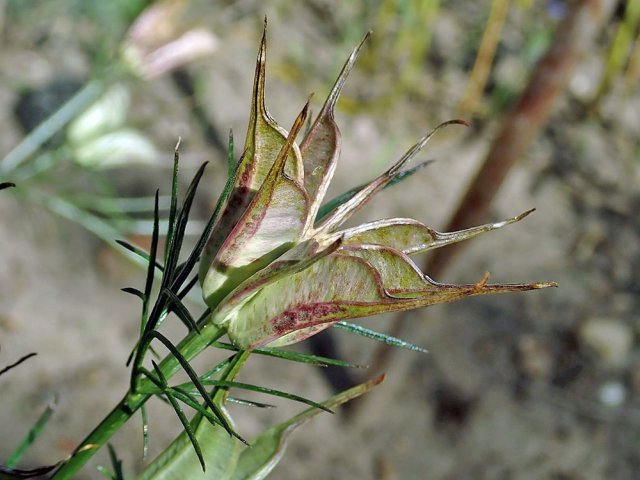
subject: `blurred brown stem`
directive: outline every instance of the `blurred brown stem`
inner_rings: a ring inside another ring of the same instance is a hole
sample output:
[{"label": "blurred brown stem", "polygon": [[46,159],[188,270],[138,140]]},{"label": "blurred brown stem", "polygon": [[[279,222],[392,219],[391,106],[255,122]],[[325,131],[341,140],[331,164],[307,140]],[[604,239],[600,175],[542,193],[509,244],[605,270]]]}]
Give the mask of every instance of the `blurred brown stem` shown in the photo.
[{"label": "blurred brown stem", "polygon": [[[491,146],[479,171],[473,180],[448,225],[447,231],[459,230],[483,222],[492,201],[508,173],[518,159],[523,157],[535,136],[547,120],[555,101],[568,82],[572,68],[577,58],[592,45],[598,29],[613,10],[613,1],[603,0],[578,0],[573,2],[564,19],[559,25],[553,42],[544,56],[539,60],[524,91],[504,119],[501,127]],[[439,277],[463,246],[462,242],[436,251],[427,263],[425,271],[429,276]]]},{"label": "blurred brown stem", "polygon": [[[482,223],[494,197],[515,162],[522,157],[538,132],[546,122],[555,101],[566,85],[576,59],[592,45],[599,28],[613,12],[615,2],[611,0],[575,0],[564,19],[559,25],[553,42],[544,56],[539,60],[530,77],[528,84],[515,104],[503,120],[501,128],[493,141],[482,166],[471,183],[445,231],[454,231]],[[423,270],[432,278],[440,277],[465,244],[458,243],[434,251]],[[372,371],[384,371],[393,351],[384,344],[375,353]],[[402,312],[393,323],[390,334],[399,337],[403,325],[411,312]]]}]

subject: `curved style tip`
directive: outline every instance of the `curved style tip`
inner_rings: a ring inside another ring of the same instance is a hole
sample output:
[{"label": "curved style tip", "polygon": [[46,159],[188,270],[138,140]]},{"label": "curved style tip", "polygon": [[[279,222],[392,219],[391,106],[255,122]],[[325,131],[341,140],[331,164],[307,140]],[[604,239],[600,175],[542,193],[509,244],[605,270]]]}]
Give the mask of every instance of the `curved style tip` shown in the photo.
[{"label": "curved style tip", "polygon": [[182,141],[182,137],[180,136],[179,136],[174,148],[174,153],[177,154],[179,153],[179,149],[181,145]]},{"label": "curved style tip", "polygon": [[443,122],[435,127],[434,131],[446,126],[455,124],[459,125],[462,125],[466,127],[470,127],[470,123],[465,120],[461,119],[452,119],[447,121]]},{"label": "curved style tip", "polygon": [[410,149],[403,156],[395,165],[388,170],[387,175],[394,175],[402,169],[406,163],[425,147],[431,138],[441,129],[450,125],[461,125],[466,126],[470,125],[466,121],[459,119],[453,119],[441,123],[434,128],[427,134],[423,137]]},{"label": "curved style tip", "polygon": [[354,51],[359,51],[364,44],[365,43],[369,40],[373,32],[372,30],[368,30],[363,37]]},{"label": "curved style tip", "polygon": [[514,219],[516,222],[521,220],[525,218],[535,211],[536,211],[536,208],[532,208],[515,217]]},{"label": "curved style tip", "polygon": [[[299,115],[299,121],[302,125],[305,122],[309,112],[310,104],[313,94],[311,94],[308,98]],[[298,123],[298,121],[295,122]]]},{"label": "curved style tip", "polygon": [[332,116],[335,106],[343,88],[347,78],[353,67],[365,42],[369,39],[371,32],[367,32],[363,38],[353,50],[345,63],[325,103],[323,110]]}]

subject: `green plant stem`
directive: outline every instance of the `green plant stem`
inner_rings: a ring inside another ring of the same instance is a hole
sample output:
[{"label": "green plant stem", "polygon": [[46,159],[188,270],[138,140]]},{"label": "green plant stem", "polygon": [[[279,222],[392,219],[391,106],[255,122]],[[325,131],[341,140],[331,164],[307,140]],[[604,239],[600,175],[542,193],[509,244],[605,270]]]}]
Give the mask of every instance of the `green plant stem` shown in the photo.
[{"label": "green plant stem", "polygon": [[96,81],[90,81],[58,110],[27,135],[19,145],[6,155],[0,163],[0,171],[4,174],[12,171],[40,149],[50,138],[63,128],[81,112],[97,99],[104,90],[103,83]]},{"label": "green plant stem", "polygon": [[[153,395],[129,391],[115,407],[94,429],[80,444],[71,456],[55,473],[50,479],[54,480],[63,480],[75,478],[76,474],[95,454],[132,416]],[[202,328],[200,334],[192,331],[177,347],[187,360],[191,360],[207,347],[211,343],[224,335],[225,331],[210,322]],[[177,359],[171,355],[167,355],[159,365],[160,370],[167,379],[174,375],[181,368]],[[143,390],[151,386],[150,381],[143,378],[139,381],[138,389]]]}]

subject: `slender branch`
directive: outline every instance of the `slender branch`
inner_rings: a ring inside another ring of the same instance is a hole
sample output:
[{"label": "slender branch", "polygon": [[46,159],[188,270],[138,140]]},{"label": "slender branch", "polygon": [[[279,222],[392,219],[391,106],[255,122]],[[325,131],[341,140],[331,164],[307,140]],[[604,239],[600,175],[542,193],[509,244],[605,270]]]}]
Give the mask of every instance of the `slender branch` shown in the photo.
[{"label": "slender branch", "polygon": [[[63,480],[75,478],[76,473],[87,463],[100,448],[106,444],[116,431],[124,425],[139,408],[154,395],[141,393],[134,393],[129,391],[115,407],[80,444],[71,456],[55,473],[50,479],[55,480]],[[210,323],[203,327],[200,334],[191,332],[177,347],[185,358],[189,360],[193,358],[210,344],[224,335],[225,331]],[[180,368],[180,362],[172,355],[167,355],[159,365],[160,370],[167,379],[174,375]],[[143,391],[149,380],[142,378],[139,383],[139,389]]]}]

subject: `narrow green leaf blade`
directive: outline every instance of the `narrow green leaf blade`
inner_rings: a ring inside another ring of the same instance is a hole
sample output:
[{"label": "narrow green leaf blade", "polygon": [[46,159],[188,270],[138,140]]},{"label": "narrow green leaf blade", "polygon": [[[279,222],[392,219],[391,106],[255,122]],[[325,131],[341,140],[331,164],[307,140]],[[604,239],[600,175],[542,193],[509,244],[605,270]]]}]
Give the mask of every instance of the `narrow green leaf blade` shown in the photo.
[{"label": "narrow green leaf blade", "polygon": [[159,199],[159,191],[156,189],[154,200],[154,208],[153,229],[150,249],[148,261],[147,273],[144,292],[147,299],[150,299],[151,291],[153,285],[154,275],[155,274],[154,269],[156,262],[159,238],[159,207],[158,203]]},{"label": "narrow green leaf blade", "polygon": [[196,274],[183,288],[178,292],[177,297],[182,300],[192,289],[198,282],[198,277]]},{"label": "narrow green leaf blade", "polygon": [[182,302],[178,296],[169,289],[163,289],[164,293],[169,299],[171,303],[170,310],[174,312],[178,317],[182,321],[189,331],[193,331],[200,332],[199,328],[192,316],[186,307]]},{"label": "narrow green leaf blade", "polygon": [[157,255],[159,239],[159,207],[158,203],[159,199],[159,191],[156,189],[154,200],[154,210],[153,229],[146,276],[145,282],[143,303],[140,328],[141,336],[148,328],[149,310],[149,306],[155,273],[155,265],[157,261]]},{"label": "narrow green leaf blade", "polygon": [[13,452],[9,456],[6,462],[6,466],[10,468],[16,467],[24,455],[31,446],[43,432],[46,425],[55,411],[57,400],[54,398],[48,405],[27,434]]},{"label": "narrow green leaf blade", "polygon": [[[237,388],[262,393],[287,399],[305,404],[332,413],[332,411],[320,403],[313,401],[297,395],[282,391],[256,385],[233,381],[219,380],[207,380],[201,383],[218,387],[229,388]],[[188,384],[179,386],[183,388],[188,386]]]},{"label": "narrow green leaf blade", "polygon": [[146,301],[144,293],[137,289],[133,287],[125,287],[120,290],[126,293],[128,293],[135,296],[139,298],[144,302]]},{"label": "narrow green leaf blade", "polygon": [[253,407],[260,408],[276,408],[276,406],[274,405],[239,398],[230,396],[226,398],[228,402],[233,403],[240,405]]},{"label": "narrow green leaf blade", "polygon": [[174,150],[174,159],[172,175],[172,186],[170,206],[167,231],[167,234],[165,246],[164,259],[165,263],[167,262],[169,253],[171,251],[175,238],[177,208],[178,196],[178,183],[179,161],[179,148],[181,141],[179,138]]},{"label": "narrow green leaf blade", "polygon": [[144,462],[148,456],[149,436],[149,429],[148,416],[147,412],[146,405],[142,405],[140,409],[141,414],[142,432],[142,442],[143,446],[142,453],[142,458]]},{"label": "narrow green leaf blade", "polygon": [[[139,248],[125,241],[121,240],[115,240],[118,244],[127,250],[137,255],[143,259],[149,264],[150,258],[150,254]],[[155,264],[155,268],[162,272],[164,268],[160,263],[156,261]]]},{"label": "narrow green leaf blade", "polygon": [[423,353],[428,353],[428,351],[422,347],[416,345],[393,336],[370,329],[352,323],[341,321],[334,324],[334,327],[356,334],[363,336],[367,338],[393,346]]},{"label": "narrow green leaf blade", "polygon": [[194,176],[188,188],[182,205],[177,214],[175,230],[165,264],[165,270],[162,283],[163,288],[173,284],[174,276],[179,256],[184,238],[184,234],[194,199],[201,179],[208,162],[204,162],[200,167]]},{"label": "narrow green leaf blade", "polygon": [[[284,422],[265,431],[254,439],[250,447],[246,447],[242,452],[238,461],[232,480],[261,480],[267,477],[283,457],[290,434],[296,429],[307,422],[321,411],[311,408]],[[323,402],[323,406],[329,409],[333,409],[348,401],[360,396],[382,382],[385,377],[381,376],[375,379],[340,393]]]},{"label": "narrow green leaf blade", "polygon": [[192,368],[189,363],[182,355],[178,349],[163,335],[156,331],[150,332],[150,336],[159,340],[172,354],[178,361],[185,372],[190,378],[193,385],[198,391],[205,401],[208,407],[211,409],[221,422],[226,431],[231,435],[236,437],[244,443],[247,443],[242,437],[238,435],[228,422],[225,416],[217,405],[210,398],[203,384],[200,380],[198,376]]},{"label": "narrow green leaf blade", "polygon": [[37,467],[32,469],[21,469],[11,468],[4,466],[0,465],[0,479],[4,480],[7,479],[16,479],[37,478],[41,478],[56,469],[61,463],[57,463],[53,465]]},{"label": "narrow green leaf blade", "polygon": [[[191,425],[175,397],[170,389],[167,388],[163,391],[166,397],[175,411],[192,445],[202,469],[203,472],[206,471],[205,463],[200,445],[196,437]],[[153,366],[156,373],[162,384],[166,387],[167,383],[165,378],[157,364],[153,361]]]},{"label": "narrow green leaf blade", "polygon": [[[354,368],[366,368],[366,366],[358,365],[341,360],[301,352],[297,352],[280,348],[267,347],[253,349],[252,353],[274,357],[296,362],[310,364],[323,367],[333,366],[337,367]],[[238,348],[231,344],[223,342],[214,342],[212,346],[223,349],[238,351]]]},{"label": "narrow green leaf blade", "polygon": [[[186,405],[192,408],[212,425],[219,428],[224,428],[220,420],[204,406],[200,404],[195,396],[181,387],[172,387],[171,390],[172,394]],[[196,389],[196,393],[199,394],[199,393]]]},{"label": "narrow green leaf blade", "polygon": [[106,478],[110,480],[114,480],[115,478],[115,473],[113,472],[109,469],[101,465],[96,466],[96,470]]},{"label": "narrow green leaf blade", "polygon": [[122,461],[118,457],[114,447],[110,442],[107,446],[108,446],[108,450],[111,463],[113,468],[114,476],[114,480],[124,480],[124,476],[122,468]]}]

